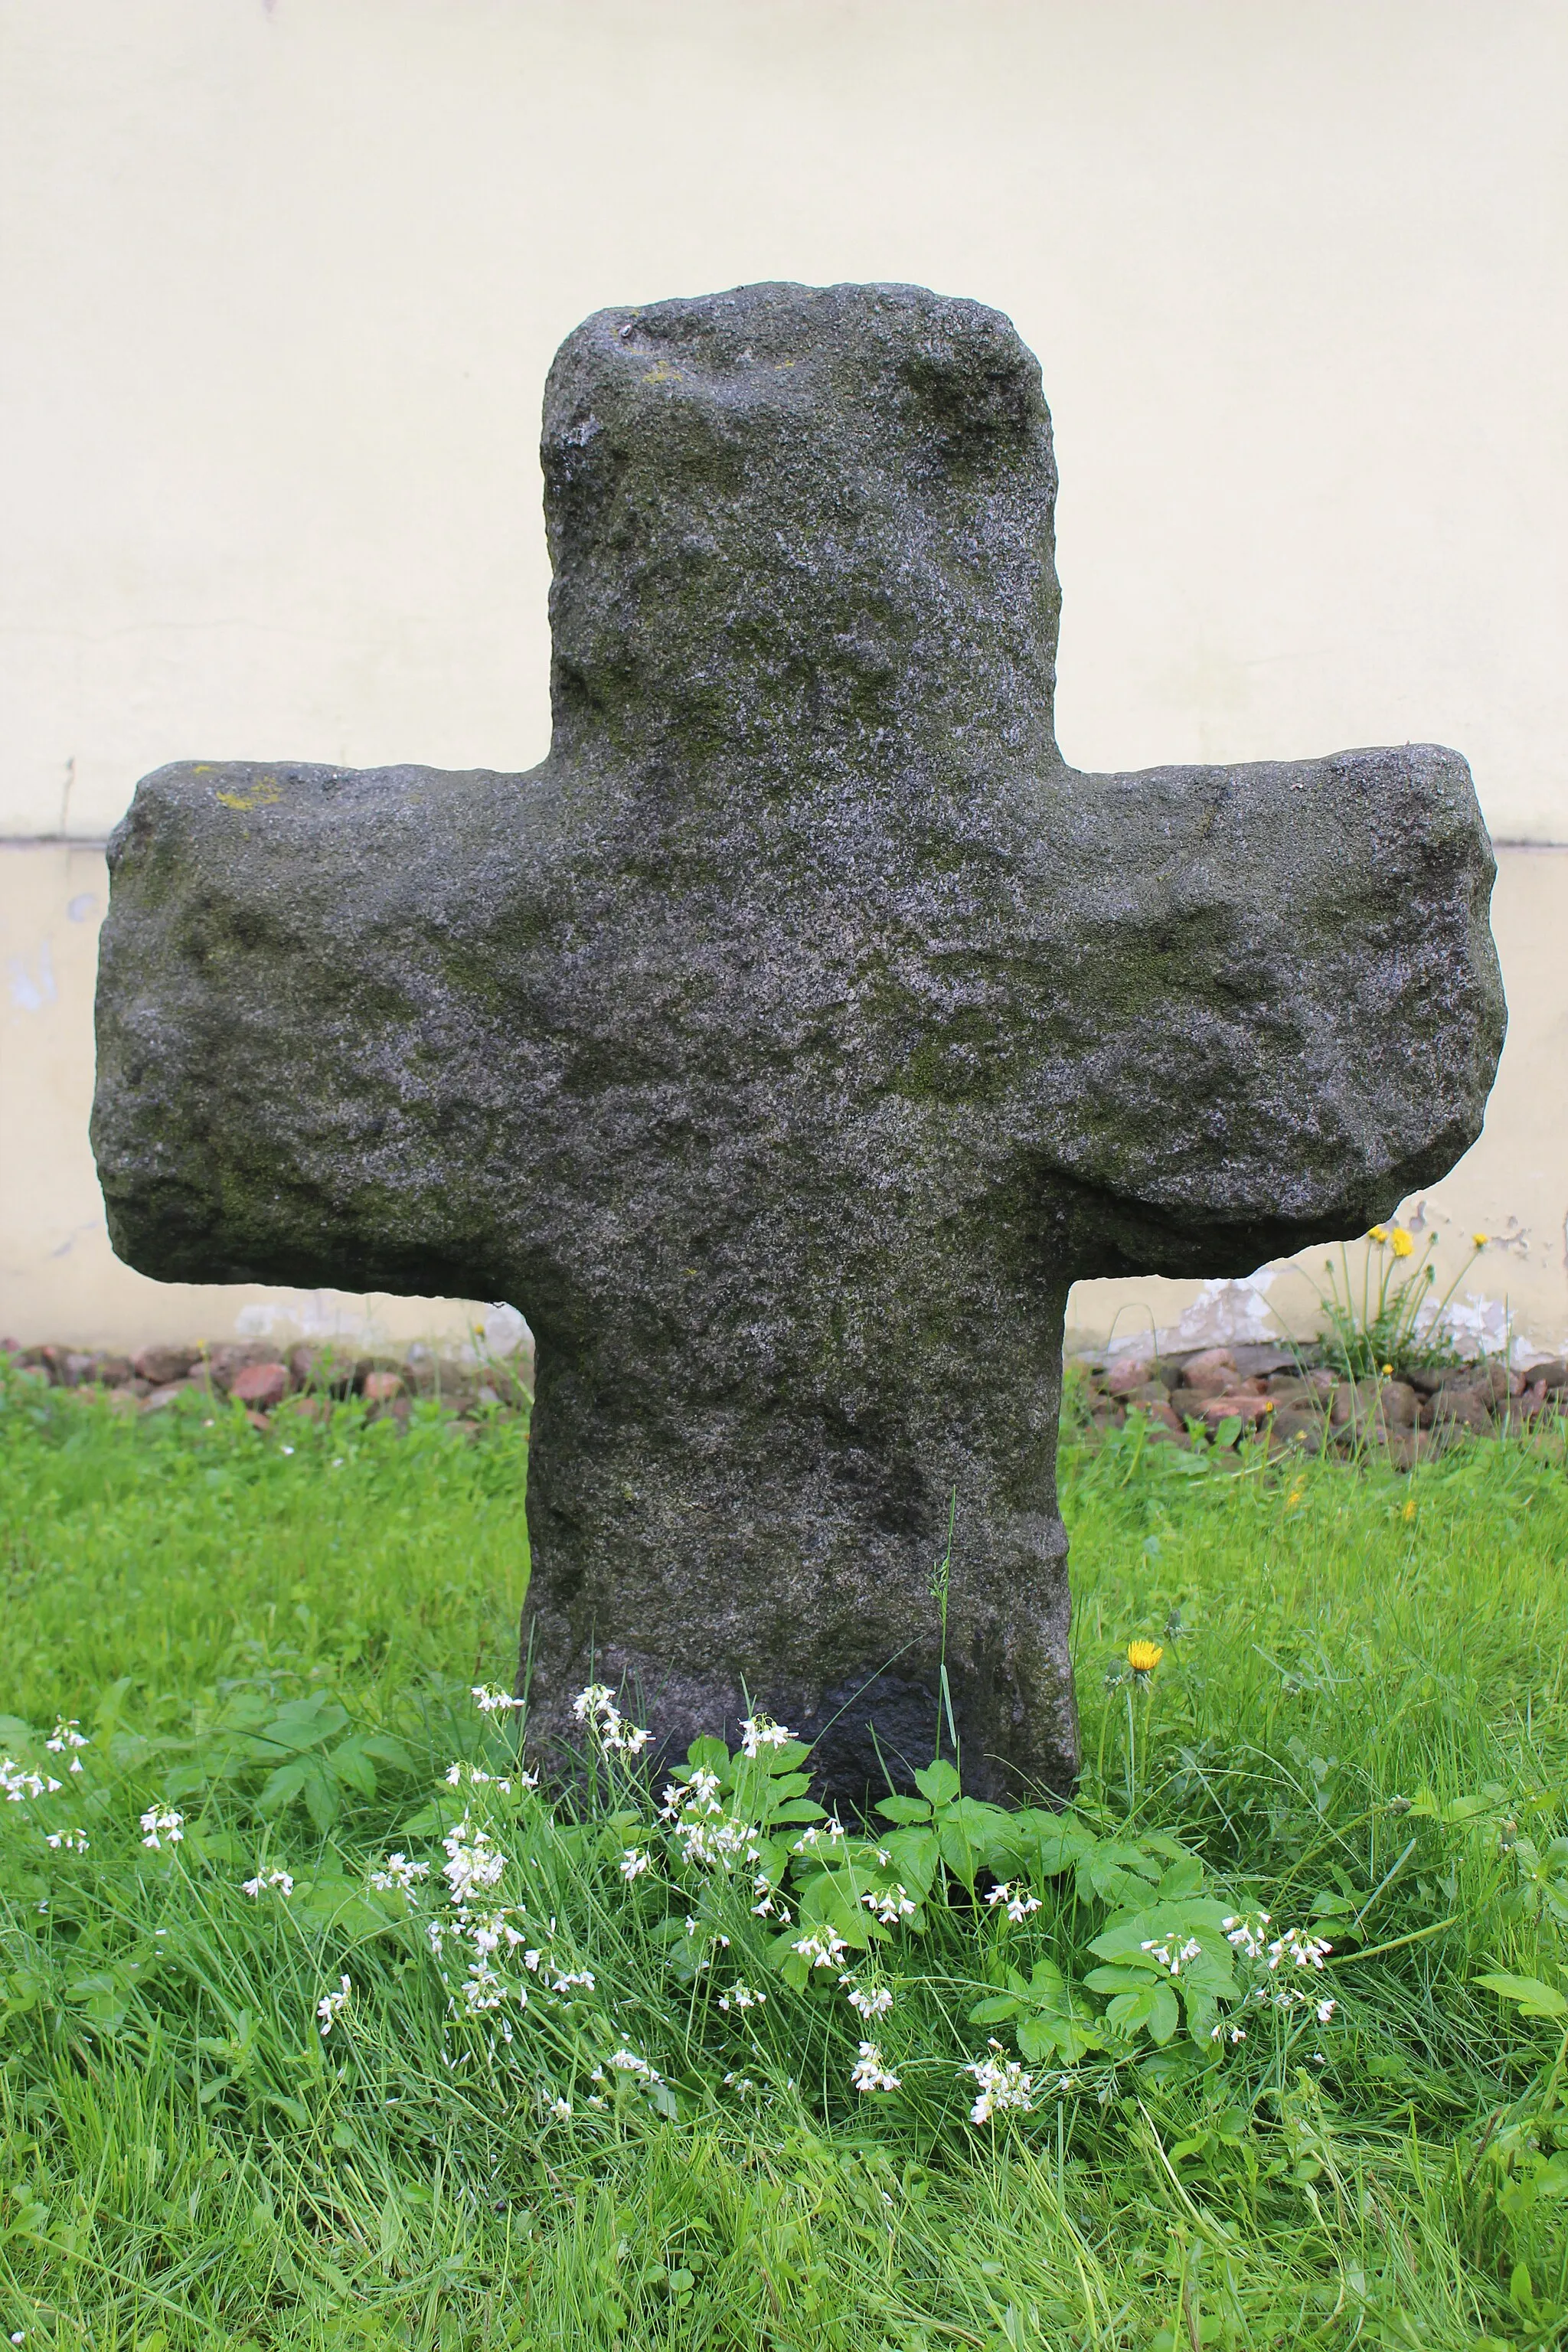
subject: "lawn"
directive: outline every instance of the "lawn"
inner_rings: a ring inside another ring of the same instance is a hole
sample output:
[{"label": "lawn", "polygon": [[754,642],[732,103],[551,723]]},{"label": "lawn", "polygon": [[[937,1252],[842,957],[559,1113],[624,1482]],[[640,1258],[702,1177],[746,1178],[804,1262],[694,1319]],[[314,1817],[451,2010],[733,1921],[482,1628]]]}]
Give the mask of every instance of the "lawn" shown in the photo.
[{"label": "lawn", "polygon": [[[704,1749],[658,1820],[606,1696],[593,1798],[570,1818],[524,1784],[513,1714],[470,1694],[509,1688],[525,1574],[525,1430],[500,1415],[470,1444],[430,1405],[402,1433],[345,1404],[324,1428],[281,1408],[270,1435],[199,1408],[128,1422],[92,1399],[13,1381],[0,1393],[0,1526],[6,1587],[0,1722],[0,2340],[154,2352],[226,2347],[993,2347],[1558,2345],[1568,2325],[1564,1756],[1568,1506],[1560,1442],[1479,1441],[1417,1472],[1142,1450],[1135,1431],[1063,1455],[1087,1772],[1073,1812],[1001,1817],[962,1800],[940,1768],[866,1838],[813,1819],[792,1748],[759,1725],[752,1756]],[[1128,1669],[1131,1641],[1163,1652],[1147,1677]]]}]

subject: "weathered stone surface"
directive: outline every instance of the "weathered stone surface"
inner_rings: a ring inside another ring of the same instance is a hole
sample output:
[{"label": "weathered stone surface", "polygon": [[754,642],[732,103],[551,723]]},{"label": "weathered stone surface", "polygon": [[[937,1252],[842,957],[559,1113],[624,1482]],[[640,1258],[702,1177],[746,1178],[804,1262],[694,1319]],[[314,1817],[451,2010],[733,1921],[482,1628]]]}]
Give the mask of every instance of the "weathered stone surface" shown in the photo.
[{"label": "weathered stone surface", "polygon": [[134,1370],[137,1376],[149,1381],[156,1388],[183,1381],[198,1360],[199,1351],[194,1348],[155,1343],[139,1351],[133,1359]]},{"label": "weathered stone surface", "polygon": [[282,1363],[274,1361],[247,1365],[237,1373],[230,1383],[229,1393],[234,1400],[257,1412],[265,1412],[274,1409],[289,1391],[289,1369]]},{"label": "weathered stone surface", "polygon": [[534,1738],[571,1732],[570,1698],[590,1676],[627,1683],[663,1741],[728,1727],[758,1705],[816,1734],[826,1786],[851,1796],[930,1756],[937,1717],[938,1619],[927,1588],[956,1500],[947,1665],[974,1791],[1068,1782],[1078,1756],[1054,1465],[1063,1299],[1075,1274],[1238,1274],[1305,1244],[1359,1232],[1448,1167],[1478,1132],[1504,1020],[1486,911],[1493,866],[1463,758],[1429,744],[1248,766],[1085,775],[1066,766],[1053,739],[1055,461],[1037,364],[999,314],[915,289],[766,287],[595,315],[567,340],[550,374],[543,445],[554,644],[552,754],[529,775],[199,761],[147,778],[111,848],[115,891],[102,950],[96,1144],[115,1247],[153,1275],[504,1297],[523,1308],[540,1343],[529,1510]]},{"label": "weathered stone surface", "polygon": [[397,1373],[388,1370],[373,1370],[365,1376],[363,1384],[363,1393],[367,1402],[373,1404],[387,1403],[404,1393],[404,1381]]}]

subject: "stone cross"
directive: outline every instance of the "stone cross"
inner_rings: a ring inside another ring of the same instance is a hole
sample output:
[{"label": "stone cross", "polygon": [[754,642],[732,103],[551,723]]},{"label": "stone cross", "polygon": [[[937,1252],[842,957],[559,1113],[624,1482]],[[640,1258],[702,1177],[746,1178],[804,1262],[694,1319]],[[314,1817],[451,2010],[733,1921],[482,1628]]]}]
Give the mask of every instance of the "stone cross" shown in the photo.
[{"label": "stone cross", "polygon": [[1079,1759],[1055,1459],[1065,1297],[1075,1276],[1229,1274],[1368,1224],[1447,1169],[1478,1134],[1503,1033],[1503,1003],[1487,916],[1493,864],[1464,759],[1427,744],[1278,763],[1091,775],[1067,766],[1053,738],[1056,467],[1037,363],[998,312],[913,288],[767,286],[596,314],[567,339],[549,375],[542,447],[553,632],[552,751],[528,774],[226,762],[169,766],[144,781],[111,845],[94,1138],[115,1248],[154,1277],[342,1286],[514,1301],[538,1338],[525,1640],[536,1745],[572,1735],[571,1698],[591,1679],[621,1688],[668,1749],[763,1709],[818,1739],[822,1786],[854,1800],[934,1753],[943,1650],[931,1576],[953,1525],[944,1659],[966,1782],[974,1794],[1067,1789]]}]

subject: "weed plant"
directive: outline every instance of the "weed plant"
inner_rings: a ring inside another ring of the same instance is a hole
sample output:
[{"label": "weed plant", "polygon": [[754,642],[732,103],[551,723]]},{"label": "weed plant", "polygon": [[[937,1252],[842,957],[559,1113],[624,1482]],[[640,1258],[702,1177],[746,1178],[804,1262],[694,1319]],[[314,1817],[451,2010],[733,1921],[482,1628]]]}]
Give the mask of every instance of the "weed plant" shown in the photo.
[{"label": "weed plant", "polygon": [[1397,1224],[1373,1226],[1361,1245],[1362,1260],[1358,1281],[1346,1245],[1323,1263],[1328,1284],[1316,1290],[1323,1326],[1315,1351],[1344,1378],[1358,1380],[1412,1370],[1456,1367],[1461,1360],[1447,1318],[1457,1289],[1489,1238],[1482,1232],[1470,1236],[1470,1253],[1439,1296],[1436,1258],[1439,1236],[1433,1231],[1418,1250],[1412,1232]]},{"label": "weed plant", "polygon": [[100,1401],[12,1383],[0,1403],[6,1645],[0,1743],[0,2332],[31,2346],[215,2347],[983,2347],[1557,2345],[1568,2322],[1567,1826],[1563,1818],[1568,1518],[1560,1443],[1482,1440],[1415,1474],[1144,1447],[1137,1427],[1063,1456],[1086,1770],[1070,1811],[977,1805],[944,1761],[865,1825],[821,1812],[802,1745],[762,1717],[647,1782],[632,1695],[591,1687],[580,1706],[590,1769],[569,1801],[531,1786],[507,1694],[525,1576],[525,1431],[500,1416],[469,1446],[437,1406],[416,1408],[405,1436],[344,1404],[326,1427],[282,1412],[270,1436],[199,1407],[127,1425]]}]

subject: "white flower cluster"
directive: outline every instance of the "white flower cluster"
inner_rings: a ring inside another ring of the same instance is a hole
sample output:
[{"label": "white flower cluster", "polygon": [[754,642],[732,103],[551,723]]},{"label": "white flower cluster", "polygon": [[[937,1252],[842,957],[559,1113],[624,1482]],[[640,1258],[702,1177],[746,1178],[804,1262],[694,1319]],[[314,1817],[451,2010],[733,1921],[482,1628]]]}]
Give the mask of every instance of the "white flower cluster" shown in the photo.
[{"label": "white flower cluster", "polygon": [[277,1892],[286,1900],[292,1895],[294,1885],[293,1875],[283,1870],[273,1867],[264,1876],[259,1873],[242,1884],[242,1891],[253,1899],[259,1898],[264,1892]]},{"label": "white flower cluster", "polygon": [[732,2010],[742,2012],[752,2008],[765,2005],[767,1997],[764,1991],[752,1990],[743,1983],[737,1983],[719,1997],[718,2007],[726,2011]]},{"label": "white flower cluster", "polygon": [[89,1841],[85,1833],[79,1831],[68,1832],[51,1832],[47,1835],[46,1843],[51,1849],[85,1853],[89,1849]]},{"label": "white flower cluster", "polygon": [[467,1905],[478,1891],[492,1889],[503,1876],[507,1857],[494,1846],[486,1829],[472,1826],[467,1812],[456,1829],[441,1841],[448,1858],[442,1870],[448,1883],[451,1901],[460,1907]]},{"label": "white flower cluster", "polygon": [[482,1685],[474,1685],[470,1691],[473,1701],[480,1712],[486,1714],[520,1710],[527,1704],[524,1700],[497,1689]]},{"label": "white flower cluster", "polygon": [[652,2084],[658,2084],[662,2078],[653,2067],[628,2048],[622,2047],[608,2056],[602,2066],[593,2069],[590,2079],[597,2083],[604,2083],[606,2079],[605,2068],[624,2074]]},{"label": "white flower cluster", "polygon": [[795,1737],[787,1727],[773,1721],[766,1715],[744,1719],[742,1723],[742,1752],[747,1758],[755,1759],[764,1748],[782,1748]]},{"label": "white flower cluster", "polygon": [[1016,1890],[1006,1882],[994,1885],[986,1895],[987,1903],[992,1908],[1005,1905],[1008,1919],[1016,1924],[1042,1907],[1041,1899],[1026,1890]]},{"label": "white flower cluster", "polygon": [[847,1979],[840,1979],[846,1987],[847,2001],[866,2021],[887,2013],[892,2005],[894,1997],[891,1988],[885,1986],[869,1989],[859,1987]]},{"label": "white flower cluster", "polygon": [[847,1833],[842,1822],[835,1816],[822,1823],[809,1825],[793,1844],[792,1851],[797,1854],[808,1853],[822,1844],[830,1852],[845,1840]]},{"label": "white flower cluster", "polygon": [[1179,1977],[1183,1966],[1202,1958],[1202,1947],[1198,1940],[1189,1937],[1177,1946],[1173,1936],[1163,1939],[1143,1940],[1140,1948],[1153,1958],[1157,1964],[1173,1978]]},{"label": "white flower cluster", "polygon": [[914,1914],[919,1906],[900,1882],[893,1889],[881,1888],[868,1890],[861,1895],[862,1905],[873,1913],[881,1925],[893,1926]]},{"label": "white flower cluster", "polygon": [[648,1872],[651,1866],[650,1857],[645,1851],[635,1848],[626,1848],[623,1853],[619,1866],[620,1874],[628,1883],[634,1881],[637,1877]]},{"label": "white flower cluster", "polygon": [[401,1891],[405,1896],[410,1896],[416,1883],[427,1877],[430,1865],[426,1862],[409,1862],[402,1852],[394,1852],[388,1855],[383,1866],[370,1874],[370,1885],[379,1892]]},{"label": "white flower cluster", "polygon": [[350,1978],[345,1974],[340,1978],[340,1989],[327,1993],[317,2004],[316,2014],[319,2021],[321,2036],[324,2039],[330,2034],[335,2022],[350,2001],[353,1990]]},{"label": "white flower cluster", "polygon": [[[60,1755],[68,1750],[80,1750],[89,1744],[89,1737],[81,1734],[78,1719],[58,1717],[54,1733],[45,1743],[47,1752]],[[73,1753],[68,1769],[72,1774],[80,1774],[84,1769],[79,1754]]]},{"label": "white flower cluster", "polygon": [[715,1870],[731,1871],[740,1860],[754,1865],[762,1856],[761,1838],[756,1826],[724,1811],[717,1774],[704,1768],[697,1768],[683,1786],[671,1781],[664,1789],[659,1818],[671,1825],[685,1862]]},{"label": "white flower cluster", "polygon": [[573,1715],[589,1732],[603,1751],[634,1757],[641,1753],[653,1737],[648,1727],[631,1725],[619,1712],[608,1685],[591,1683],[573,1701]]},{"label": "white flower cluster", "polygon": [[515,1787],[531,1791],[538,1787],[540,1775],[535,1771],[520,1773],[511,1777],[497,1777],[470,1763],[456,1759],[448,1768],[445,1777],[447,1786],[458,1787],[466,1783],[470,1786],[492,1786],[502,1795],[510,1795]]},{"label": "white flower cluster", "polygon": [[0,1758],[0,1787],[8,1801],[16,1803],[59,1791],[64,1784],[58,1780],[38,1774],[16,1764],[10,1757]]},{"label": "white flower cluster", "polygon": [[183,1841],[184,1817],[179,1811],[160,1809],[154,1805],[140,1816],[140,1826],[143,1833],[142,1843],[144,1847],[156,1851],[161,1850],[162,1837],[166,1836],[171,1847]]},{"label": "white flower cluster", "polygon": [[874,2042],[863,2041],[858,2043],[858,2056],[851,2074],[851,2084],[856,2091],[862,2094],[895,2091],[900,2086],[900,2078],[886,2066],[878,2045]]},{"label": "white flower cluster", "polygon": [[811,1966],[823,1969],[837,1968],[846,1954],[847,1947],[843,1937],[825,1925],[795,1940],[792,1948],[795,1952],[805,1958]]},{"label": "white flower cluster", "polygon": [[1018,2062],[1004,2057],[1002,2044],[993,2040],[988,2043],[992,2055],[962,2070],[973,2075],[979,2090],[971,2110],[970,2120],[977,2126],[991,2121],[997,2113],[1012,2108],[1024,2113],[1033,2112],[1034,2080]]},{"label": "white flower cluster", "polygon": [[[1230,1917],[1223,1922],[1229,1942],[1248,1960],[1260,1964],[1276,1981],[1256,1983],[1249,1997],[1254,2003],[1288,2011],[1311,2003],[1318,2023],[1327,2024],[1334,2014],[1338,2004],[1332,1998],[1317,1998],[1307,1989],[1279,1978],[1281,1969],[1321,1973],[1332,1947],[1330,1941],[1313,1936],[1308,1928],[1290,1927],[1270,1941],[1265,1932],[1271,1923],[1269,1914],[1260,1911],[1246,1916]],[[1233,2027],[1229,2035],[1233,2042],[1246,2037]],[[1210,2038],[1220,2039],[1221,2029],[1215,2028]]]},{"label": "white flower cluster", "polygon": [[1268,1942],[1263,1931],[1270,1925],[1270,1914],[1259,1911],[1250,1915],[1227,1916],[1221,1922],[1228,1942],[1247,1958],[1256,1959],[1262,1957]]}]

